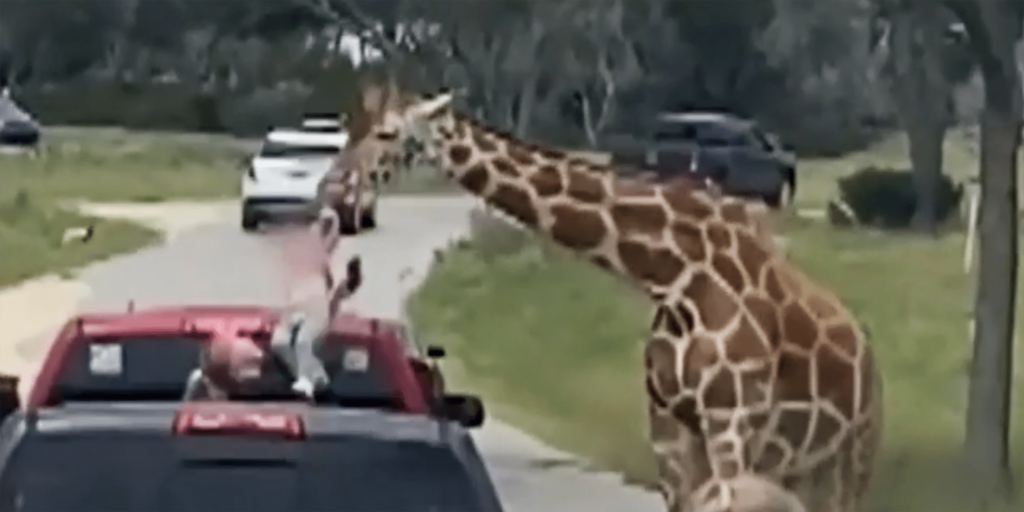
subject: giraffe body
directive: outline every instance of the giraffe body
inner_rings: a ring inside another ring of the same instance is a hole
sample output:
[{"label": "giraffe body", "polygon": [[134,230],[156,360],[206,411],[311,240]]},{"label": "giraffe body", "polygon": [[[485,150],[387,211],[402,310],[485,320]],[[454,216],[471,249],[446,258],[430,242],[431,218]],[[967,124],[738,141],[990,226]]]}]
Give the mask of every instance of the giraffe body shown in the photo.
[{"label": "giraffe body", "polygon": [[384,158],[378,161],[379,155],[371,151],[355,151],[345,150],[338,155],[330,169],[319,182],[317,190],[317,201],[322,208],[330,208],[338,214],[339,220],[338,228],[345,232],[356,232],[363,227],[373,227],[367,224],[367,219],[372,219],[382,183],[387,183],[391,177],[391,168],[397,164]]},{"label": "giraffe body", "polygon": [[728,197],[691,181],[662,185],[619,179],[609,169],[550,148],[526,144],[450,110],[450,93],[424,99],[401,95],[393,86],[368,89],[350,132],[350,149],[386,155],[393,160],[410,146],[403,139],[412,138],[420,149],[415,157],[436,160],[444,173],[488,204],[598,266],[639,286],[653,302],[655,311],[645,355],[650,434],[659,467],[661,489],[670,512],[765,510],[853,512],[864,496],[879,443],[881,387],[872,354],[861,329],[832,292],[814,282],[776,251],[762,218],[743,200]]}]

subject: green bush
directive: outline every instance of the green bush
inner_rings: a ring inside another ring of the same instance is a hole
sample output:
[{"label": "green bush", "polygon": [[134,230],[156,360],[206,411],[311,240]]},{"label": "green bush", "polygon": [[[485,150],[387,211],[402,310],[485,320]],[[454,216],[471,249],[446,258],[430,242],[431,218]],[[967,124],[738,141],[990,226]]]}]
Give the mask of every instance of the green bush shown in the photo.
[{"label": "green bush", "polygon": [[121,126],[132,129],[149,130],[215,132],[227,132],[237,136],[260,136],[273,126],[297,125],[306,110],[322,111],[341,110],[353,88],[341,86],[333,90],[325,80],[316,91],[302,86],[263,88],[217,96],[199,91],[183,84],[138,84],[84,82],[71,85],[49,86],[14,91],[17,101],[44,124],[74,126]]},{"label": "green bush", "polygon": [[[866,167],[838,181],[840,198],[851,208],[859,224],[888,229],[899,229],[909,227],[916,208],[917,200],[914,188],[912,172],[908,171],[874,167]],[[948,176],[943,175],[940,180],[937,201],[937,220],[942,223],[948,220],[957,209],[963,194],[963,186],[955,183]]]},{"label": "green bush", "polygon": [[[180,85],[174,84],[157,84],[133,90],[121,105],[123,116],[118,124],[131,129],[149,130],[196,131],[217,132],[222,131],[223,127],[216,117],[216,100],[204,97]],[[111,108],[116,108],[116,103]]]},{"label": "green bush", "polygon": [[237,136],[262,136],[270,127],[297,124],[302,114],[302,107],[308,95],[307,91],[294,88],[261,88],[245,95],[223,99],[220,105],[219,116],[226,130]]},{"label": "green bush", "polygon": [[179,131],[222,131],[223,127],[218,118],[216,99],[204,96],[181,84],[151,84],[141,85],[105,82],[101,83],[80,83],[71,85],[51,86],[15,91],[16,98],[30,112],[43,123],[49,125],[94,126],[123,126],[128,128]]}]

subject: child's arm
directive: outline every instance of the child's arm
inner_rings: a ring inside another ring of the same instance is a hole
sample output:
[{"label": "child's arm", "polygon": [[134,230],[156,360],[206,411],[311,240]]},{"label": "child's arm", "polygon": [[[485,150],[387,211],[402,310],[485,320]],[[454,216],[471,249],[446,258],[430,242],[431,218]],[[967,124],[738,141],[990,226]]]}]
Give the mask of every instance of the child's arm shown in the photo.
[{"label": "child's arm", "polygon": [[338,313],[341,302],[350,297],[358,290],[362,282],[361,259],[357,256],[350,259],[348,263],[345,280],[336,286],[331,292],[328,298],[328,310],[331,318]]}]

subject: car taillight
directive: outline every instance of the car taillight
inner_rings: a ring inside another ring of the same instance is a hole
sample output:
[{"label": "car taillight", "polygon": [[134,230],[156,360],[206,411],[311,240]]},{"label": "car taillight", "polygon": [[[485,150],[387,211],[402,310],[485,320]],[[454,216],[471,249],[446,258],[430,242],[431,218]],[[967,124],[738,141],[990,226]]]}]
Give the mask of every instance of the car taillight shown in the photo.
[{"label": "car taillight", "polygon": [[176,414],[173,423],[173,434],[184,436],[196,436],[213,435],[268,438],[276,439],[299,440],[305,437],[304,427],[301,417],[293,413],[275,411],[243,410],[182,410]]}]

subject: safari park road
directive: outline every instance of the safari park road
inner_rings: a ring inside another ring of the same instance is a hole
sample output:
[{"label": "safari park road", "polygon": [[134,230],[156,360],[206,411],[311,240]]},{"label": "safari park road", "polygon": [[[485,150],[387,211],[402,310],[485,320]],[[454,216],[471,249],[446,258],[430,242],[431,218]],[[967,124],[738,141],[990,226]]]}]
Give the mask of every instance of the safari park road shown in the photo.
[{"label": "safari park road", "polygon": [[[21,332],[21,340],[0,339],[0,359],[8,372],[14,359],[23,361],[19,371],[30,378],[56,326],[77,308],[82,311],[122,310],[133,299],[137,307],[182,304],[280,304],[282,300],[280,277],[274,266],[275,251],[266,235],[244,233],[239,229],[238,202],[87,206],[86,211],[97,214],[132,217],[168,230],[168,243],[81,269],[75,282],[43,279],[0,294],[0,333]],[[379,229],[343,239],[335,268],[342,268],[350,254],[362,255],[365,280],[362,288],[345,309],[385,317],[400,318],[404,297],[424,278],[436,251],[469,230],[469,213],[477,202],[467,197],[436,197],[408,196],[383,198],[378,208]],[[537,511],[638,512],[662,510],[663,504],[656,494],[623,484],[619,475],[585,470],[585,464],[492,417],[475,434],[505,508],[508,512],[532,512]]]}]

